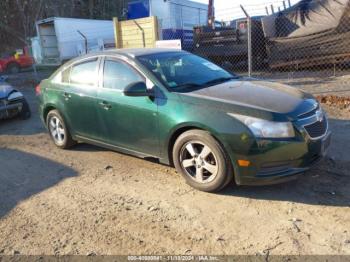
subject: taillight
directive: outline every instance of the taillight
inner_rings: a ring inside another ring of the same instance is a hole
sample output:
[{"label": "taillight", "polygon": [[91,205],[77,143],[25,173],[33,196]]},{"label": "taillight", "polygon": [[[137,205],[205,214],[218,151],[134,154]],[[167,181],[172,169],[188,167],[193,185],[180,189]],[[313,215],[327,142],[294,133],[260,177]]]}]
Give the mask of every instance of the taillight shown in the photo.
[{"label": "taillight", "polygon": [[35,92],[38,97],[41,93],[41,89],[40,85],[37,85],[35,89]]}]

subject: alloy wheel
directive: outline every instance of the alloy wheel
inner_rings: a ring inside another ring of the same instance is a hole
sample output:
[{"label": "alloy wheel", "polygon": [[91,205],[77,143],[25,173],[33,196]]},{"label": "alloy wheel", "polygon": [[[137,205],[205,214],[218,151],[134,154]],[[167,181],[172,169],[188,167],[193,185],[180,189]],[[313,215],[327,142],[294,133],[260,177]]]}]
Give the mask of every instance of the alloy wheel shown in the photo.
[{"label": "alloy wheel", "polygon": [[180,162],[182,167],[187,175],[199,183],[208,183],[214,180],[217,175],[219,170],[217,158],[209,146],[201,142],[197,141],[192,141],[185,144],[182,148],[180,152]]},{"label": "alloy wheel", "polygon": [[49,126],[50,132],[54,140],[57,144],[61,144],[64,142],[65,136],[65,131],[61,121],[58,117],[54,116],[50,119]]}]

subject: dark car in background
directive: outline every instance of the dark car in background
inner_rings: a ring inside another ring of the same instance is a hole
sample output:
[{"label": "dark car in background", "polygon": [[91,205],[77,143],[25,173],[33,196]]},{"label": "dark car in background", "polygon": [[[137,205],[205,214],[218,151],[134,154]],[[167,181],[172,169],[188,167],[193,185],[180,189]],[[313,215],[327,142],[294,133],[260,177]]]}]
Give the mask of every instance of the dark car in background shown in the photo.
[{"label": "dark car in background", "polygon": [[330,134],[326,115],[314,97],[296,89],[277,83],[241,78],[198,56],[182,51],[162,49],[124,49],[86,55],[73,60],[60,67],[50,78],[41,82],[37,89],[37,94],[40,101],[40,115],[53,141],[59,148],[66,149],[80,141],[89,143],[137,156],[157,158],[161,163],[173,164],[190,185],[200,190],[211,192],[224,188],[233,178],[237,185],[260,185],[288,181],[305,172],[325,155],[330,142]]},{"label": "dark car in background", "polygon": [[23,119],[25,119],[29,118],[31,114],[29,106],[23,94],[14,88],[9,84],[1,79],[0,80],[0,120],[7,119],[19,116]]}]

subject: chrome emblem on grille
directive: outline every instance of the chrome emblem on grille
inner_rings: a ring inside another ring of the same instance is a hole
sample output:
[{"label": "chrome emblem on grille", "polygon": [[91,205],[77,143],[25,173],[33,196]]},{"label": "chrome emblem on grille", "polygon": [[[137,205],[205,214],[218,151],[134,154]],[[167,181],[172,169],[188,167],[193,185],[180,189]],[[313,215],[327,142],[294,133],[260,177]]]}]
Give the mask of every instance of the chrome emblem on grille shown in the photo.
[{"label": "chrome emblem on grille", "polygon": [[324,117],[323,111],[322,110],[318,110],[317,112],[316,110],[316,118],[318,122],[322,122]]}]

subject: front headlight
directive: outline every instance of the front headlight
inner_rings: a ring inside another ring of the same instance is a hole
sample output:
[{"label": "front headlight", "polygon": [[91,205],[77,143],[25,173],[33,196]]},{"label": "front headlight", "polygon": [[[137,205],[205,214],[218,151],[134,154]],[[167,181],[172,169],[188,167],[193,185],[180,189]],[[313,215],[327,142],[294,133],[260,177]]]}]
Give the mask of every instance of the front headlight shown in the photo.
[{"label": "front headlight", "polygon": [[295,137],[295,132],[292,123],[288,122],[276,122],[262,119],[253,117],[235,114],[229,113],[229,115],[234,117],[239,120],[247,126],[252,132],[256,137],[263,138],[290,138]]},{"label": "front headlight", "polygon": [[20,92],[17,91],[12,93],[8,96],[7,100],[10,101],[21,99],[23,98],[23,94]]}]

